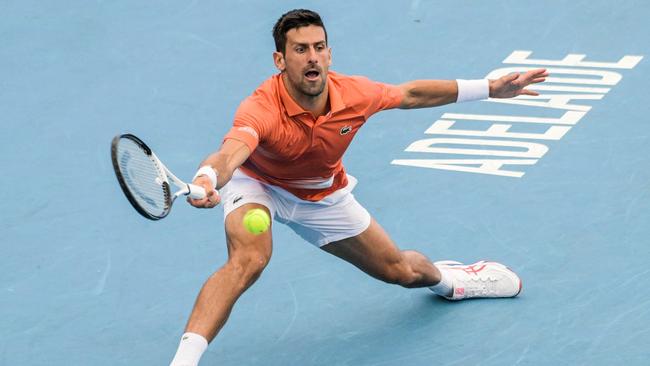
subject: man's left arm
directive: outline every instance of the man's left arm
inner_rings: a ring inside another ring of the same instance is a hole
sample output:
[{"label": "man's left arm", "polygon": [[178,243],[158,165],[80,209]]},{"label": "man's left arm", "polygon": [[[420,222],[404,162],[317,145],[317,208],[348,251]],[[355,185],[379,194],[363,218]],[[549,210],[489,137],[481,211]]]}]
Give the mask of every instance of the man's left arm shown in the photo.
[{"label": "man's left arm", "polygon": [[511,98],[520,95],[540,95],[536,92],[525,88],[532,84],[543,82],[548,75],[545,69],[538,69],[522,73],[513,73],[494,80],[457,81],[453,80],[415,80],[398,85],[404,95],[399,108],[404,109],[424,108],[438,106],[461,101],[483,99],[488,97],[495,98]]}]

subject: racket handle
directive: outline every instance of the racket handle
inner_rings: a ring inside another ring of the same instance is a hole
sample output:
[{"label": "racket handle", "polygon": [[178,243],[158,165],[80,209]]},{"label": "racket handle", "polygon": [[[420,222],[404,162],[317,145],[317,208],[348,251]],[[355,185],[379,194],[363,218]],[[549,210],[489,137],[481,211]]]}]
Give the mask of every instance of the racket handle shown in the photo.
[{"label": "racket handle", "polygon": [[190,198],[195,199],[201,199],[206,197],[206,192],[204,188],[196,185],[191,184],[187,184],[187,189],[188,187],[189,191],[187,194]]}]

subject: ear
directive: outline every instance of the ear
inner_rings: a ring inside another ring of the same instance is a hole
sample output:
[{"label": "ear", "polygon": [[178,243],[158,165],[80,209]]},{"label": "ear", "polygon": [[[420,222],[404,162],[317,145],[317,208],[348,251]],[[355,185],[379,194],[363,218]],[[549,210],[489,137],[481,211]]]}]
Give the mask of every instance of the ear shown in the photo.
[{"label": "ear", "polygon": [[284,56],[281,52],[275,52],[273,53],[273,57],[276,68],[281,72],[284,72],[286,65],[285,61]]},{"label": "ear", "polygon": [[328,67],[332,65],[332,50],[330,46],[328,49]]}]

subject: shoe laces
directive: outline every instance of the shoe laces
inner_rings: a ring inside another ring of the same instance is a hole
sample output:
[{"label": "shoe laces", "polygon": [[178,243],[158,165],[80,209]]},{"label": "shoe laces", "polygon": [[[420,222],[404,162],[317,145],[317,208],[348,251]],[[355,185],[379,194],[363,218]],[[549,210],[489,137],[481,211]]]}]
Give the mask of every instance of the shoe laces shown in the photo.
[{"label": "shoe laces", "polygon": [[464,287],[466,296],[484,296],[493,295],[497,293],[497,284],[498,280],[489,276],[482,278],[479,276],[469,276],[471,277],[462,281],[463,287]]}]

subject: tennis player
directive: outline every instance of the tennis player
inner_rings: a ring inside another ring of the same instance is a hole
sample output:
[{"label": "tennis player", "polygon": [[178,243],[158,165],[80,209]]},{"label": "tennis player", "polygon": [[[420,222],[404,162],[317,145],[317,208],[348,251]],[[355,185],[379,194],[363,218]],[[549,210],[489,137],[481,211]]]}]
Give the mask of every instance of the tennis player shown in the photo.
[{"label": "tennis player", "polygon": [[238,107],[232,128],[225,136],[221,147],[202,162],[193,183],[204,187],[208,193],[207,198],[189,201],[194,207],[211,208],[222,202],[229,258],[226,264],[209,277],[200,292],[171,366],[195,366],[210,342],[224,325],[237,299],[261,274],[270,259],[272,251],[272,230],[256,235],[247,231],[242,224],[245,213],[254,208],[262,209],[278,222],[287,225],[308,242],[354,265],[369,275],[382,281],[410,288],[428,287],[436,294],[452,300],[480,297],[514,297],[520,293],[522,284],[518,276],[502,264],[483,261],[469,265],[451,261],[432,262],[420,252],[399,249],[383,229],[351,193],[357,182],[342,166],[342,156],[356,134],[369,117],[382,110],[423,108],[487,98],[508,98],[523,94],[538,95],[525,87],[531,84],[542,82],[548,74],[542,69],[505,76],[496,80],[419,80],[393,85],[372,81],[364,77],[344,75],[328,70],[332,60],[325,27],[319,15],[313,11],[298,9],[283,14],[273,28],[276,51],[272,56],[279,73],[266,80]]}]

